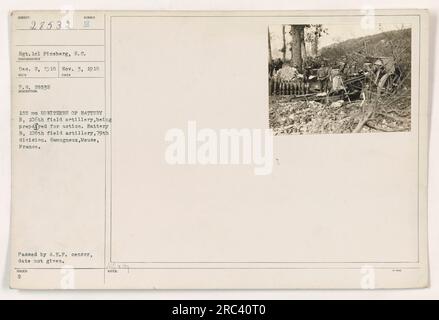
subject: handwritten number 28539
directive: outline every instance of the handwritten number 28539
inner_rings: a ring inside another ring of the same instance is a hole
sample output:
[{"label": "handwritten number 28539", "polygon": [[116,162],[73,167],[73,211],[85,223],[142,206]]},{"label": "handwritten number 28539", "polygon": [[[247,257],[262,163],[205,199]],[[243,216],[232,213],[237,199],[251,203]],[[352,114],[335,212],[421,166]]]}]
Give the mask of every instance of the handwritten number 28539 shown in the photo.
[{"label": "handwritten number 28539", "polygon": [[61,21],[62,20],[52,21],[38,21],[32,20],[34,21],[31,21],[30,29],[33,30],[54,30],[69,29],[71,28],[71,24],[69,20]]}]

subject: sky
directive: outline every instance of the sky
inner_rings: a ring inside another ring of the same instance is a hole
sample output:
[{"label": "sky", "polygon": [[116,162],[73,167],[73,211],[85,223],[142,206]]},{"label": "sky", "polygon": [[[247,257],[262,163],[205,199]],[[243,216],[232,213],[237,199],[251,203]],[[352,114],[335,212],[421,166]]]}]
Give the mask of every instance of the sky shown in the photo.
[{"label": "sky", "polygon": [[[322,36],[319,41],[319,49],[331,44],[351,39],[379,33],[387,31],[409,28],[411,25],[395,24],[378,24],[365,27],[357,23],[355,24],[324,24],[323,27],[327,29],[327,33]],[[271,25],[270,28],[272,52],[273,58],[279,58],[283,56],[280,50],[282,47],[282,25]],[[287,43],[291,41],[291,37],[289,34],[290,27],[286,25],[286,41]],[[307,47],[307,51],[311,49]],[[289,56],[287,52],[287,59]]]}]

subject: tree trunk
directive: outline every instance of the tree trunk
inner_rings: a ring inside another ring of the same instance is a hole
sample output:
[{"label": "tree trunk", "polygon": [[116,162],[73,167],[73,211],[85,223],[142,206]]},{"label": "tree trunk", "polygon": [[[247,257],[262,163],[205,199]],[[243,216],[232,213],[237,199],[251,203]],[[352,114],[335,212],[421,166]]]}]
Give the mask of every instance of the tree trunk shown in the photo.
[{"label": "tree trunk", "polygon": [[269,63],[272,63],[273,58],[272,57],[271,42],[271,37],[269,27],[268,29],[268,41],[269,57]]},{"label": "tree trunk", "polygon": [[314,57],[318,55],[318,49],[319,37],[319,33],[317,32],[315,32],[314,37],[312,43],[312,53]]},{"label": "tree trunk", "polygon": [[306,54],[305,39],[305,35],[304,28],[302,28],[300,32],[301,49],[302,60],[305,60],[306,58]]},{"label": "tree trunk", "polygon": [[303,63],[301,51],[302,50],[301,39],[301,30],[303,30],[304,26],[302,25],[292,25],[292,40],[291,44],[292,52],[292,64],[297,66],[301,71],[302,67],[302,61]]},{"label": "tree trunk", "polygon": [[286,50],[287,52],[286,45],[286,40],[285,29],[285,25],[282,25],[282,29],[283,45],[282,49],[283,57],[283,62],[287,61],[286,60]]}]

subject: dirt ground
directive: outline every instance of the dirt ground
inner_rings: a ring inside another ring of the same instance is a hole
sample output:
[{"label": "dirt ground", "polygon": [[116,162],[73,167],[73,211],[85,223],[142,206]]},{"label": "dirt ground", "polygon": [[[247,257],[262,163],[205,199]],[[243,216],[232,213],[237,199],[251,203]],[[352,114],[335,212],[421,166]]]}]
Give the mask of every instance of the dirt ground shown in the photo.
[{"label": "dirt ground", "polygon": [[358,124],[363,120],[364,124],[358,132],[383,132],[410,131],[411,114],[410,109],[410,94],[396,99],[392,98],[380,101],[375,105],[373,114],[367,114],[367,109],[371,105],[360,100],[350,102],[341,100],[333,102],[304,101],[294,100],[287,96],[270,96],[269,124],[275,135],[292,134],[310,134],[333,133],[352,133],[356,129]]}]

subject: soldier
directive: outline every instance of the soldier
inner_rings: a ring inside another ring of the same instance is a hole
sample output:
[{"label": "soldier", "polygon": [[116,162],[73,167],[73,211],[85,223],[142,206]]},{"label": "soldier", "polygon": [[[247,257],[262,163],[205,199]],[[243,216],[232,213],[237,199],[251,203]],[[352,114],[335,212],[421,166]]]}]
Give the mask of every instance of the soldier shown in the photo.
[{"label": "soldier", "polygon": [[381,59],[379,59],[375,61],[374,66],[374,71],[376,76],[374,81],[377,85],[380,78],[385,72],[384,65]]},{"label": "soldier", "polygon": [[309,78],[311,75],[311,66],[307,65],[304,70],[303,77],[304,88],[304,92],[306,95],[309,91]]},{"label": "soldier", "polygon": [[328,91],[329,77],[329,69],[326,65],[326,63],[327,62],[323,61],[321,67],[318,69],[317,74],[317,80],[319,81],[321,92],[326,92]]}]

